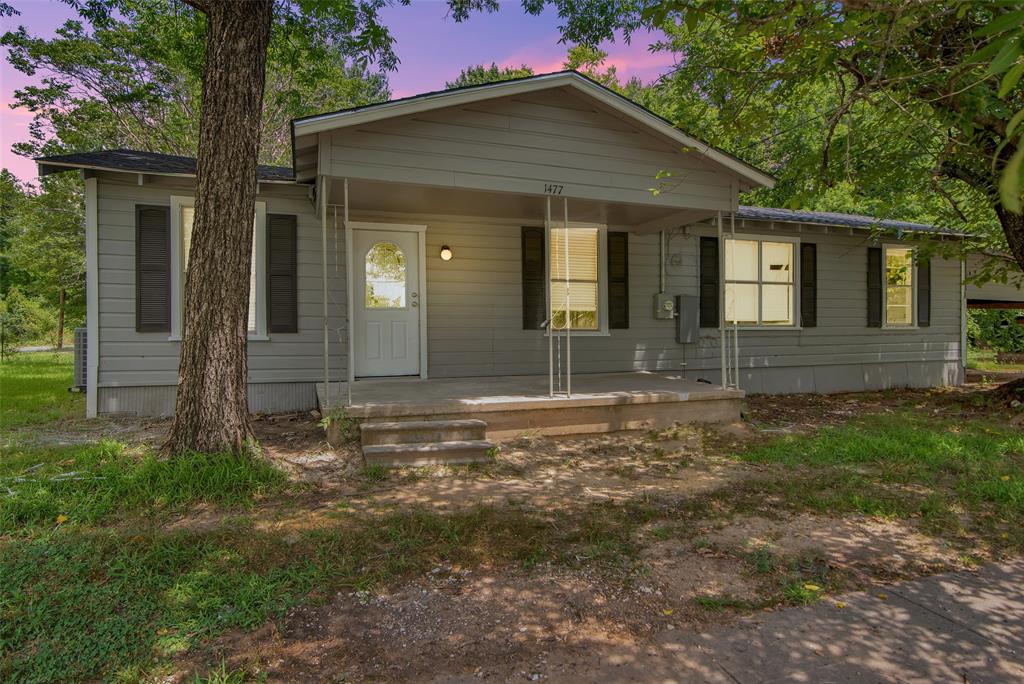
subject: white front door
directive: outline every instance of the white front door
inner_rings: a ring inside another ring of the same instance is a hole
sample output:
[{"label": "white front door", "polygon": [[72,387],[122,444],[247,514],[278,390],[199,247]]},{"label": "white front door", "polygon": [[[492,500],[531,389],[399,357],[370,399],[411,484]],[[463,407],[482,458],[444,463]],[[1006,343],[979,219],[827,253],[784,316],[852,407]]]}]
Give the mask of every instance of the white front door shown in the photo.
[{"label": "white front door", "polygon": [[354,348],[356,377],[403,376],[420,375],[420,312],[423,296],[420,290],[420,235],[414,232],[356,229],[353,233],[354,296]]}]

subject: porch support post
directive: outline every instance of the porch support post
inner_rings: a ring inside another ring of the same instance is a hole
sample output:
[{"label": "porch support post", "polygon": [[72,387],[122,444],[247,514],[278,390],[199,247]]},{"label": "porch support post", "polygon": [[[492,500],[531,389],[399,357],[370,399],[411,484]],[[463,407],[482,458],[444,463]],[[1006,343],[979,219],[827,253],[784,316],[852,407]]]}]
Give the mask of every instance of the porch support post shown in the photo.
[{"label": "porch support post", "polygon": [[571,304],[570,281],[569,233],[567,196],[563,198],[564,220],[564,224],[565,270],[566,300],[566,390],[567,398],[571,398]]},{"label": "porch support post", "polygon": [[551,250],[551,197],[546,195],[545,228],[545,262],[544,266],[545,276],[546,306],[546,333],[548,338],[549,356],[549,397],[554,397],[554,341],[552,325],[551,286],[550,260]]},{"label": "porch support post", "polygon": [[[733,329],[733,348],[734,360],[732,373],[733,377],[732,385],[738,390],[740,386],[739,375],[740,356],[739,351],[738,320],[734,320]],[[731,232],[734,239],[736,234],[735,212],[733,211],[730,216],[731,224]],[[723,272],[723,281],[724,279],[724,269]]]},{"label": "porch support post", "polygon": [[719,331],[721,386],[722,390],[727,388],[726,367],[727,363],[725,312],[725,247],[724,242],[722,212],[717,211],[717,226],[719,269]]},{"label": "porch support post", "polygon": [[322,273],[323,335],[324,393],[324,414],[330,409],[331,403],[329,355],[329,315],[328,292],[328,254],[327,250],[328,240],[328,228],[327,209],[329,196],[330,182],[329,177],[320,176],[318,199],[322,225]]},{"label": "porch support post", "polygon": [[353,249],[353,239],[352,232],[349,226],[349,186],[347,176],[343,182],[345,246],[346,262],[346,301],[347,379],[347,405],[352,406],[353,385],[355,380],[354,340],[353,320],[354,302]]}]

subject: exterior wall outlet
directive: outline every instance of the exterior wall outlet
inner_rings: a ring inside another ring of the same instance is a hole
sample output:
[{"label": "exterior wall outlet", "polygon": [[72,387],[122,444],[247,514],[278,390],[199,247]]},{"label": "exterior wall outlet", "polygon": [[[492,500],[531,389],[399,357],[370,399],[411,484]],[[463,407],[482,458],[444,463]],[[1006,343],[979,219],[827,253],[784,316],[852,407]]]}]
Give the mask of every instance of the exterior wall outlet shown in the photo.
[{"label": "exterior wall outlet", "polygon": [[675,301],[673,296],[663,293],[657,293],[654,298],[654,317],[657,319],[673,319],[675,312]]}]

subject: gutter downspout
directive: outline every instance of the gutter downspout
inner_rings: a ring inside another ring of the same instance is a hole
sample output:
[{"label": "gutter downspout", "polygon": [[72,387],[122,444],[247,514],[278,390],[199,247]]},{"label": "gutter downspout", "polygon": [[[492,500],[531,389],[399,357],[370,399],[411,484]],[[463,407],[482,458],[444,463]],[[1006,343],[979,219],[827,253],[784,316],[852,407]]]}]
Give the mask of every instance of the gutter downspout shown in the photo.
[{"label": "gutter downspout", "polygon": [[960,371],[958,384],[962,384],[966,382],[967,349],[967,333],[968,313],[966,290],[966,278],[967,274],[966,261],[962,259],[961,264],[961,285],[960,289],[961,305],[960,309],[961,313],[960,318]]}]

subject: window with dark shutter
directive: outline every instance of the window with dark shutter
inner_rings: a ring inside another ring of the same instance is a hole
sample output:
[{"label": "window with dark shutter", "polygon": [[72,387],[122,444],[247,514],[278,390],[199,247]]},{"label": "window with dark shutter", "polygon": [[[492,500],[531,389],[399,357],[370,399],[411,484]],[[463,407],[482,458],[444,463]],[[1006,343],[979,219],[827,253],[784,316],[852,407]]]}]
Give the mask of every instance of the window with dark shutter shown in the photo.
[{"label": "window with dark shutter", "polygon": [[917,322],[919,327],[930,327],[931,296],[931,258],[924,258],[918,263],[917,270]]},{"label": "window with dark shutter", "polygon": [[608,232],[607,236],[608,306],[608,323],[610,329],[629,329],[628,232]]},{"label": "window with dark shutter", "polygon": [[881,247],[869,247],[867,251],[867,327],[882,327],[883,298],[883,251]]},{"label": "window with dark shutter", "polygon": [[135,240],[136,332],[170,332],[171,305],[170,254],[170,209],[166,206],[137,205]]},{"label": "window with dark shutter", "polygon": [[711,328],[719,326],[719,240],[714,237],[701,237],[699,247],[699,307],[700,327]]},{"label": "window with dark shutter", "polygon": [[522,257],[522,282],[523,330],[537,330],[542,328],[547,313],[546,298],[546,270],[545,229],[536,227],[523,227],[521,235]]},{"label": "window with dark shutter", "polygon": [[297,217],[292,215],[268,214],[266,247],[267,257],[267,330],[272,333],[297,333]]},{"label": "window with dark shutter", "polygon": [[816,327],[817,297],[817,270],[816,243],[801,243],[800,248],[800,301],[801,327]]}]

